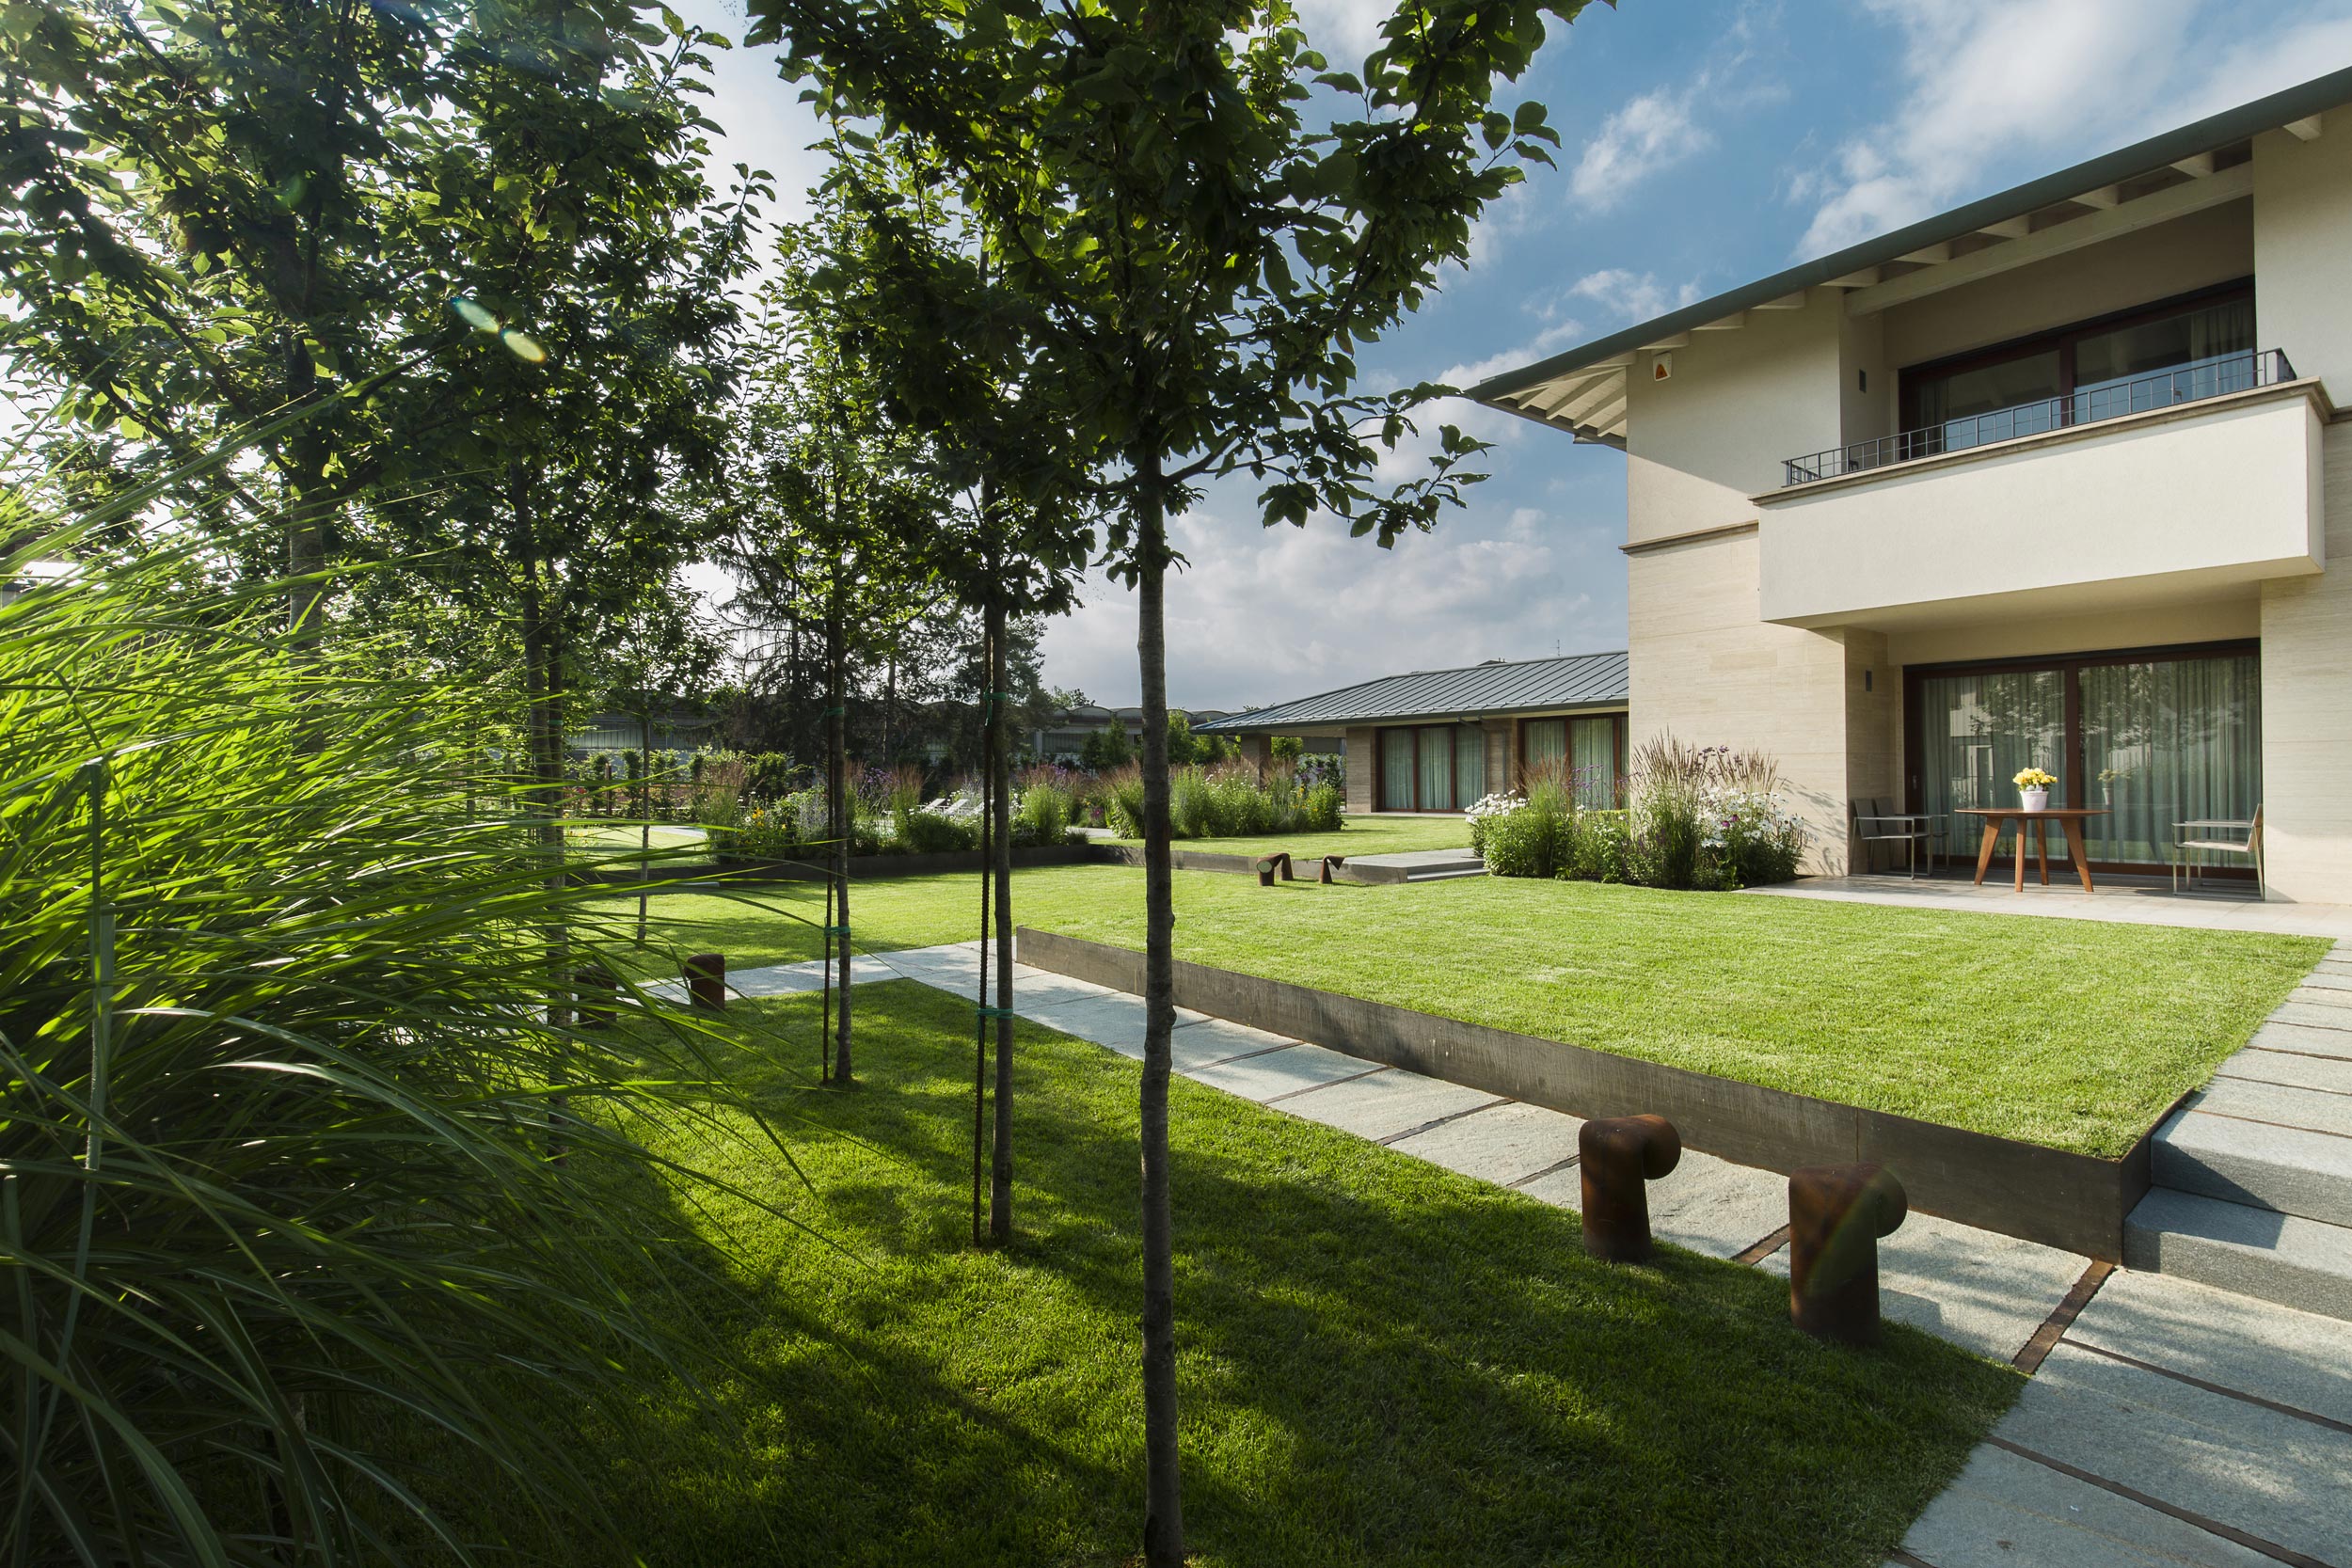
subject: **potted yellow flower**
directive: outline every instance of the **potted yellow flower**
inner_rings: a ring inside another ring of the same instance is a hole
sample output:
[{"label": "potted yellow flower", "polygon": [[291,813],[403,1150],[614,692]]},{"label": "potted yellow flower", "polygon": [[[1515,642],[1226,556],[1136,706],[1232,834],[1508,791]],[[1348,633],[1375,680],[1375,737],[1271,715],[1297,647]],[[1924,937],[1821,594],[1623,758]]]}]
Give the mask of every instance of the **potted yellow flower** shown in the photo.
[{"label": "potted yellow flower", "polygon": [[2022,808],[2029,812],[2046,811],[2049,807],[2049,789],[2057,781],[2055,776],[2036,767],[2028,767],[2014,774],[2013,781],[2020,790]]}]

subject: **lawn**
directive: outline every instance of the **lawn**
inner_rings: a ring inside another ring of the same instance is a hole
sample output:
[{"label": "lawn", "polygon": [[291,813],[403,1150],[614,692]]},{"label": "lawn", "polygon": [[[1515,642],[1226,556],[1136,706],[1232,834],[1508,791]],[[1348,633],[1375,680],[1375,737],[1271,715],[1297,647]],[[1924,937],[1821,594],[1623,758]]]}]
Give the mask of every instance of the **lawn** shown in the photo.
[{"label": "lawn", "polygon": [[[1451,814],[1438,816],[1352,816],[1338,832],[1275,833],[1228,838],[1178,839],[1172,847],[1181,851],[1259,854],[1283,848],[1297,858],[1333,853],[1348,856],[1446,848],[1469,848],[1470,828],[1462,815]],[[1142,841],[1130,839],[1107,841],[1137,846]]]},{"label": "lawn", "polygon": [[[567,829],[567,842],[576,849],[608,853],[637,851],[640,847],[641,825],[613,823],[610,824],[577,824]],[[656,850],[675,851],[683,862],[709,859],[707,834],[701,827],[657,824],[651,828],[651,845]],[[700,850],[699,856],[688,853]]]},{"label": "lawn", "polygon": [[[1186,1528],[1196,1568],[1359,1564],[1876,1566],[2015,1395],[2018,1374],[1900,1326],[1873,1353],[1835,1352],[1790,1329],[1783,1279],[1668,1249],[1649,1267],[1607,1267],[1582,1256],[1575,1215],[1179,1079],[1170,1086]],[[608,1467],[618,1537],[568,1544],[564,1560],[612,1564],[1112,1565],[1136,1561],[1141,1494],[1136,1065],[1091,1045],[1020,1025],[1019,1241],[1002,1253],[969,1246],[970,1007],[903,981],[861,989],[861,1087],[812,1090],[814,1005],[806,998],[736,1006],[726,1017],[744,1043],[734,1069],[779,1118],[807,1186],[767,1151],[713,1141],[675,1152],[707,1161],[839,1246],[834,1251],[748,1204],[700,1211],[649,1310],[703,1319],[731,1359],[709,1382],[718,1416],[687,1401],[581,1429],[588,1462]]]},{"label": "lawn", "polygon": [[[1476,879],[1404,886],[1258,885],[1247,876],[1177,873],[1178,954],[1186,958],[1906,1116],[2079,1151],[2115,1157],[2246,1039],[2328,945],[2323,940],[1573,883]],[[690,895],[666,895],[657,908],[681,943],[722,949],[736,965],[813,957],[822,894],[805,888],[762,891],[766,911]],[[1078,937],[1142,946],[1141,871],[1091,865],[1030,870],[1016,877],[1016,920]],[[954,878],[858,883],[852,911],[859,944],[875,950],[970,939],[977,930],[977,879]]]}]

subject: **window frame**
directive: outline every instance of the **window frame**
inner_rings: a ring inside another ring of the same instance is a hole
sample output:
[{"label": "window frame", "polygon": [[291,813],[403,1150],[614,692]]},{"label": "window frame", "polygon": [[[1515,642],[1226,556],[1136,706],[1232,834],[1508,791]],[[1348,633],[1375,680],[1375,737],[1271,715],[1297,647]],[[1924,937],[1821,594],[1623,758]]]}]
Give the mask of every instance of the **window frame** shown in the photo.
[{"label": "window frame", "polygon": [[2058,353],[2059,388],[2055,400],[2071,409],[2076,387],[2075,349],[2081,340],[2116,329],[2153,323],[2203,306],[2254,299],[2254,278],[2249,276],[2051,329],[1904,367],[1897,371],[1898,433],[1907,435],[1937,427],[1954,420],[1929,421],[1921,415],[1920,395],[1925,381],[2027,357],[2055,349]]}]

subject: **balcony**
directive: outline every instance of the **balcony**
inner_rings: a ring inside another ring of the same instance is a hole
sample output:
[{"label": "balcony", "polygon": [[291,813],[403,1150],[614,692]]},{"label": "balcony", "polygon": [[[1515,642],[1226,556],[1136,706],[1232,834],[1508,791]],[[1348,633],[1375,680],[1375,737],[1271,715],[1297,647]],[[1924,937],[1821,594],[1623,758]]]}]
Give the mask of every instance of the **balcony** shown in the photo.
[{"label": "balcony", "polygon": [[2140,376],[2079,388],[2066,396],[2028,403],[1785,461],[1784,487],[1808,483],[2243,392],[2293,380],[2294,372],[2282,350],[2217,356]]},{"label": "balcony", "polygon": [[1790,461],[1791,483],[1752,499],[1757,507],[1760,618],[1788,626],[1882,628],[1963,624],[1982,617],[2123,610],[2250,594],[2261,579],[2315,573],[2325,564],[2320,496],[2322,424],[2331,412],[2315,379],[2296,380],[2282,353],[2235,356],[1919,432]]}]

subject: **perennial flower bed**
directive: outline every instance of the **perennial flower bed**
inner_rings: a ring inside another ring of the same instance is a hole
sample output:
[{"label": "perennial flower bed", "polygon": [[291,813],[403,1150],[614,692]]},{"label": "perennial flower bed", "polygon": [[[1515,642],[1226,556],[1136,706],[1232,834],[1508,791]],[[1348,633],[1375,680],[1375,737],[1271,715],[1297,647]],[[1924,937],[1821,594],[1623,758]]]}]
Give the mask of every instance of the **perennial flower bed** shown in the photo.
[{"label": "perennial flower bed", "polygon": [[1635,756],[1623,808],[1597,809],[1582,804],[1596,782],[1559,768],[1536,771],[1523,790],[1485,797],[1467,812],[1473,843],[1491,876],[1556,878],[1688,890],[1720,890],[1792,880],[1804,852],[1806,830],[1779,796],[1776,765],[1761,752],[1688,746],[1666,736],[1645,743]]}]

